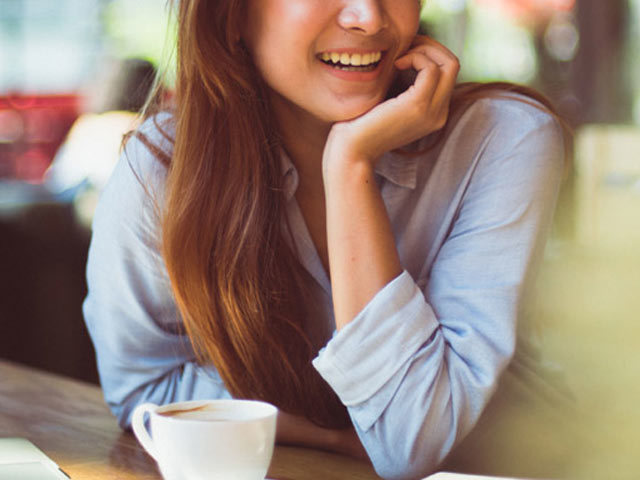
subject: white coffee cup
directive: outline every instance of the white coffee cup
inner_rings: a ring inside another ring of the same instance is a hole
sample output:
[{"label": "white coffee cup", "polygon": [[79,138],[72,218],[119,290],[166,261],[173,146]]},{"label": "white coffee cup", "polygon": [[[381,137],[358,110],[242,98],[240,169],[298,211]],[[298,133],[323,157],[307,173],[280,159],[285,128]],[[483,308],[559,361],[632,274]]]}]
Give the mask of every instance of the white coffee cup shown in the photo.
[{"label": "white coffee cup", "polygon": [[[133,430],[139,442],[157,462],[164,480],[263,480],[267,474],[274,448],[277,408],[265,402],[230,399],[181,402],[160,406],[148,403],[139,405],[133,412],[132,421]],[[150,433],[145,426],[145,414],[149,414]]]}]

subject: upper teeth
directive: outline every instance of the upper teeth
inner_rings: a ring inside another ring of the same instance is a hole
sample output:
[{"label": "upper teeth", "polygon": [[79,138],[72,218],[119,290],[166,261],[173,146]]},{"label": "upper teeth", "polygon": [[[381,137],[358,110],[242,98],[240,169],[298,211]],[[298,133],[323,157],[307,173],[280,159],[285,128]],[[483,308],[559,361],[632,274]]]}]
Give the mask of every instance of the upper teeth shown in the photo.
[{"label": "upper teeth", "polygon": [[321,55],[322,61],[330,61],[337,64],[357,66],[366,66],[380,61],[382,55],[381,51],[363,54],[357,53],[352,54],[332,52],[325,52]]}]

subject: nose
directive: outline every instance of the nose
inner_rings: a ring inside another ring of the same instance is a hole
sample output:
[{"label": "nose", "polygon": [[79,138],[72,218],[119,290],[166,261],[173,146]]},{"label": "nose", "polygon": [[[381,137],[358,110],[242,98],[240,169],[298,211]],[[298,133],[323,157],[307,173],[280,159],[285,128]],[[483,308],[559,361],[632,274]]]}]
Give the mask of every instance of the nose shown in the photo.
[{"label": "nose", "polygon": [[381,5],[381,0],[352,0],[346,2],[338,17],[338,21],[341,27],[352,32],[369,35],[375,35],[383,29],[387,27],[386,13]]}]

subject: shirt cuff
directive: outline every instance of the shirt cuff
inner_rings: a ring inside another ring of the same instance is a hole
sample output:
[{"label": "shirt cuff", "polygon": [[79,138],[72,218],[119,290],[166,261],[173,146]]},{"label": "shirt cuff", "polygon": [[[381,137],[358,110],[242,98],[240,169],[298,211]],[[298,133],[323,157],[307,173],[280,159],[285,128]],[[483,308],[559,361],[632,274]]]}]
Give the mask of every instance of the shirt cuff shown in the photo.
[{"label": "shirt cuff", "polygon": [[427,342],[439,326],[438,322],[433,311],[426,301],[422,292],[417,286],[408,272],[404,271],[375,295],[374,297],[355,318],[338,332],[333,337],[313,361],[313,365],[319,373],[332,388],[347,407],[356,406],[370,399],[396,375],[406,371],[406,365],[420,348]]}]

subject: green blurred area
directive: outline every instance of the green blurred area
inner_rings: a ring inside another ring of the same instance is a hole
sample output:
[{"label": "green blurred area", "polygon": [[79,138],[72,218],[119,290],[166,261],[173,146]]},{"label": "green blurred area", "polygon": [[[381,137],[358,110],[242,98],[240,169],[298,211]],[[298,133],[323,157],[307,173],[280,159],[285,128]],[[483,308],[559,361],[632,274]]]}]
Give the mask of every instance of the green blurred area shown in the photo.
[{"label": "green blurred area", "polygon": [[[521,83],[531,83],[535,78],[538,66],[536,49],[531,32],[525,27],[518,24],[498,10],[480,7],[473,3],[432,1],[427,2],[423,11],[422,18],[428,32],[454,52],[461,60],[460,79],[471,81],[511,81]],[[458,9],[451,11],[451,3],[459,3]],[[445,9],[442,5],[449,5],[449,9]]]},{"label": "green blurred area", "polygon": [[176,29],[175,17],[171,15],[167,5],[163,6],[158,1],[130,0],[112,0],[105,7],[102,15],[105,35],[108,40],[108,47],[114,56],[121,58],[129,58],[133,57],[142,58],[150,61],[166,73],[165,81],[171,87],[175,80],[175,57],[174,53]]},{"label": "green blurred area", "polygon": [[[533,86],[550,97],[566,117],[575,125],[595,122],[640,124],[640,0],[616,0],[605,3],[592,0],[577,0],[571,10],[560,9],[545,16],[515,16],[504,9],[489,4],[508,4],[510,0],[426,0],[422,16],[425,30],[449,48],[461,59],[460,81],[509,81]],[[512,4],[535,5],[533,0],[513,0]]]}]

